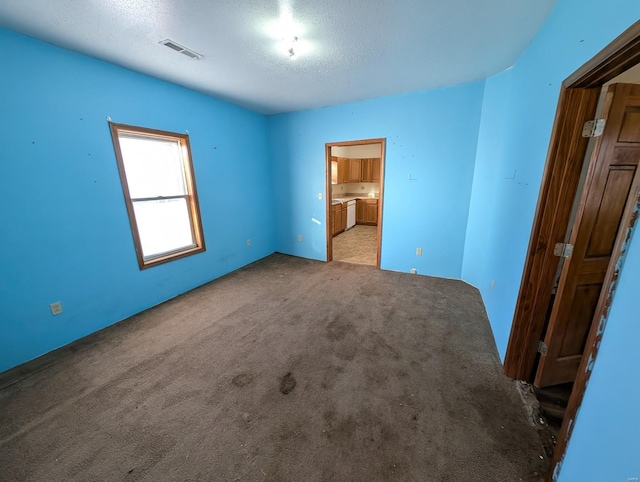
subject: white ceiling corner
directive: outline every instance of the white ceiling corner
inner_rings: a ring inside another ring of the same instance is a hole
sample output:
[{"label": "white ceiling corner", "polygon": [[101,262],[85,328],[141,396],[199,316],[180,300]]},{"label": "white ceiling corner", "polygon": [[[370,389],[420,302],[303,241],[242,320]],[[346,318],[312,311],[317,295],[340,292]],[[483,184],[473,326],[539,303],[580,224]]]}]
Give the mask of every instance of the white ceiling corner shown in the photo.
[{"label": "white ceiling corner", "polygon": [[[480,80],[512,66],[537,32],[555,2],[551,0],[403,0],[395,2],[380,0],[255,1],[251,0],[85,0],[4,0],[0,5],[0,26],[208,94],[266,114],[287,112]],[[282,48],[274,30],[282,11],[289,11],[296,27],[298,57],[291,61]],[[160,44],[163,39],[170,39],[204,56],[202,60],[193,60]]]}]

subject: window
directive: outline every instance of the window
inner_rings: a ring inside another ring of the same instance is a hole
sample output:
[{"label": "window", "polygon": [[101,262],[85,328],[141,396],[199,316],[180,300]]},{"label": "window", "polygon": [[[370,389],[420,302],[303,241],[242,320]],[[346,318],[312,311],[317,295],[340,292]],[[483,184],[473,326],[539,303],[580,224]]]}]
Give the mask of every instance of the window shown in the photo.
[{"label": "window", "polygon": [[142,269],[203,251],[205,247],[188,136],[179,134],[111,123],[110,127],[139,265]]}]

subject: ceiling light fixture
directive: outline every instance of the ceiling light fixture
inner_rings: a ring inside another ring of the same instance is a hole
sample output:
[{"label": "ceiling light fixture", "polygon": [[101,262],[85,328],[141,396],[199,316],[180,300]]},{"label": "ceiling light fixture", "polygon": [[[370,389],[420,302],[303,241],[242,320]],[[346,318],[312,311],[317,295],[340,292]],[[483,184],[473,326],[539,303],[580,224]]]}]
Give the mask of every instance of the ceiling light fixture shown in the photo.
[{"label": "ceiling light fixture", "polygon": [[294,36],[288,39],[283,39],[287,48],[286,50],[288,54],[290,59],[294,59],[296,57],[296,53],[294,49],[296,43],[298,39],[296,36]]}]

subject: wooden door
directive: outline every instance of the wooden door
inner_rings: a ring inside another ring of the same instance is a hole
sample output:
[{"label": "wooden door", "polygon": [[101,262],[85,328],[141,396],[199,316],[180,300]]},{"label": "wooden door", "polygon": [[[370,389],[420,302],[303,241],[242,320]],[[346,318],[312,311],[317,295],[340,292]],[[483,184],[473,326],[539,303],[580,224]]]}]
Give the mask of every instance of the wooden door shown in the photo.
[{"label": "wooden door", "polygon": [[534,383],[538,387],[545,387],[574,381],[583,353],[592,322],[600,294],[618,232],[621,219],[629,196],[637,193],[630,193],[640,158],[640,85],[617,84],[609,88],[604,110],[607,121],[602,137],[598,138],[581,198],[580,206],[572,230],[570,242],[574,247],[572,256],[565,261],[562,271],[545,339],[547,351],[541,356]]},{"label": "wooden door", "polygon": [[349,182],[361,182],[361,159],[350,159],[349,162],[350,167],[349,172]]}]

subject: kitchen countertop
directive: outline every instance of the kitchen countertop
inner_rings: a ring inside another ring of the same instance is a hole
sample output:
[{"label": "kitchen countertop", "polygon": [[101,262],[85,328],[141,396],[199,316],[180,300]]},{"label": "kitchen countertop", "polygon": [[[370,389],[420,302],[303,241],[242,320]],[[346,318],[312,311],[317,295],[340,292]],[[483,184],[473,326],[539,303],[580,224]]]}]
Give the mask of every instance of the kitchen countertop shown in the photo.
[{"label": "kitchen countertop", "polygon": [[358,195],[357,194],[349,193],[332,199],[332,204],[337,204],[346,202],[359,199],[374,199],[378,201],[379,197],[376,193],[376,197],[369,197],[367,193]]}]

